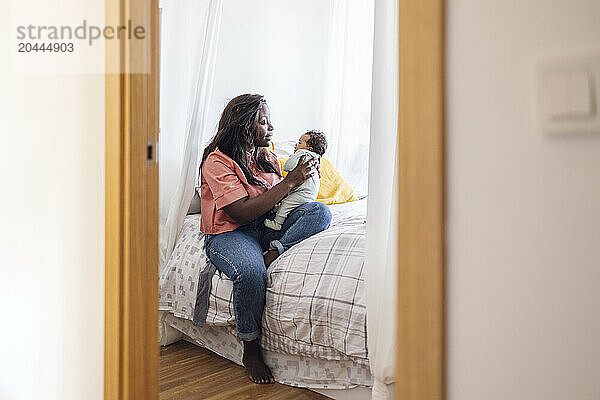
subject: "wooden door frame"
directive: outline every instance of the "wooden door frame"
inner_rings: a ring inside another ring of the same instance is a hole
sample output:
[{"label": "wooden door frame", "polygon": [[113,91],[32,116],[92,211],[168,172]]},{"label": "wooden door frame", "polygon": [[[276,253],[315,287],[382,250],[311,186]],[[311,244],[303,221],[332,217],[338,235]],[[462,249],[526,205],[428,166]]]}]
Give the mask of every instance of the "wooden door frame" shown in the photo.
[{"label": "wooden door frame", "polygon": [[158,399],[158,363],[159,357],[158,334],[158,171],[155,145],[158,139],[158,79],[159,75],[158,0],[106,0],[106,26],[130,26],[144,28],[145,39],[106,40],[105,111],[106,136],[105,245],[105,322],[104,399]]},{"label": "wooden door frame", "polygon": [[[105,315],[105,353],[104,398],[108,400],[158,399],[158,169],[156,163],[147,161],[148,144],[158,140],[158,24],[159,12],[157,0],[106,0],[106,25],[117,26],[131,23],[146,27],[148,41],[106,40],[106,128]],[[399,88],[398,161],[399,165],[397,354],[395,394],[397,399],[418,400],[445,399],[444,291],[444,0],[399,0]],[[150,73],[127,73],[139,63],[148,63]]]},{"label": "wooden door frame", "polygon": [[444,62],[445,0],[399,0],[399,89],[398,136],[399,188],[398,221],[398,273],[396,395],[397,399],[445,399],[445,354],[444,267],[445,263],[444,192]]}]

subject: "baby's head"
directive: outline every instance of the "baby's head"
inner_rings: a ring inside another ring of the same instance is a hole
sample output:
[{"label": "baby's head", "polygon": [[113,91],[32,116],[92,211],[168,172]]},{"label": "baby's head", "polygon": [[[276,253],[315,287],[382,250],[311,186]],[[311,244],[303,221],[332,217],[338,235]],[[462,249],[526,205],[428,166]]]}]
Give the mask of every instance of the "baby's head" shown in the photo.
[{"label": "baby's head", "polygon": [[306,149],[318,154],[321,156],[324,154],[327,148],[327,140],[325,136],[321,131],[312,130],[308,131],[300,137],[299,141],[296,145],[294,151],[301,149]]}]

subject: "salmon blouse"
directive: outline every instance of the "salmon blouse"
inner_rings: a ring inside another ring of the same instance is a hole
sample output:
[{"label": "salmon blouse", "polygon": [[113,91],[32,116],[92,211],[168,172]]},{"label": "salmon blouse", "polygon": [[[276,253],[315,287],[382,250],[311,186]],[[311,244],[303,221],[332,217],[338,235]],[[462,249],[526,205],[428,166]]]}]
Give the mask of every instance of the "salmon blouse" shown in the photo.
[{"label": "salmon blouse", "polygon": [[[209,234],[217,234],[235,230],[241,226],[222,209],[226,206],[245,197],[254,198],[267,190],[265,187],[249,184],[242,170],[236,162],[217,148],[209,154],[202,166],[201,173],[201,217],[200,228],[202,232]],[[249,157],[249,168],[257,179],[265,184],[269,190],[283,179],[276,174],[258,170],[253,158]],[[281,167],[275,154],[267,149],[267,160],[271,162],[281,174]]]}]

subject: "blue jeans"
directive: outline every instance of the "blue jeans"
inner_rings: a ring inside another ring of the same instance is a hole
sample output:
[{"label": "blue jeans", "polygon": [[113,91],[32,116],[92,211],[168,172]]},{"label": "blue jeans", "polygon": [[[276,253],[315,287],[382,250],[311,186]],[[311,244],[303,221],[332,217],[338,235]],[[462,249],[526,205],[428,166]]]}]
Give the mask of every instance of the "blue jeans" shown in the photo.
[{"label": "blue jeans", "polygon": [[233,298],[235,315],[237,323],[238,339],[246,341],[256,340],[260,335],[263,311],[265,302],[267,275],[262,252],[269,249],[277,249],[280,255],[292,246],[311,236],[328,228],[331,221],[331,213],[326,205],[316,202],[302,204],[289,214],[280,231],[274,231],[264,226],[264,218],[274,218],[274,213],[268,213],[257,219],[232,231],[214,235],[206,234],[205,245],[205,250],[208,257],[218,270],[222,272],[233,281]]}]

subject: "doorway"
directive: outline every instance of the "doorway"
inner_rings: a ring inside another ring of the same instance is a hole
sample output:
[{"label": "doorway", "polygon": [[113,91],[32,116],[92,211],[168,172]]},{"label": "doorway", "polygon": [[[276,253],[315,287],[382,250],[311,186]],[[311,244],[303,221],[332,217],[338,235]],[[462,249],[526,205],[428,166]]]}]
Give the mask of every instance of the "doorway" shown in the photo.
[{"label": "doorway", "polygon": [[[107,23],[117,27],[129,20],[140,25],[150,27],[147,41],[107,43],[106,55],[107,71],[122,71],[106,75],[106,258],[105,319],[105,399],[155,399],[158,395],[158,264],[158,171],[156,163],[156,143],[158,138],[159,70],[159,37],[152,32],[159,32],[158,0],[106,0]],[[399,94],[398,153],[399,157],[398,196],[398,274],[396,396],[403,399],[444,399],[444,244],[444,121],[443,104],[444,2],[440,0],[399,0]],[[146,63],[151,68],[145,73],[130,73],[132,63]]]}]

